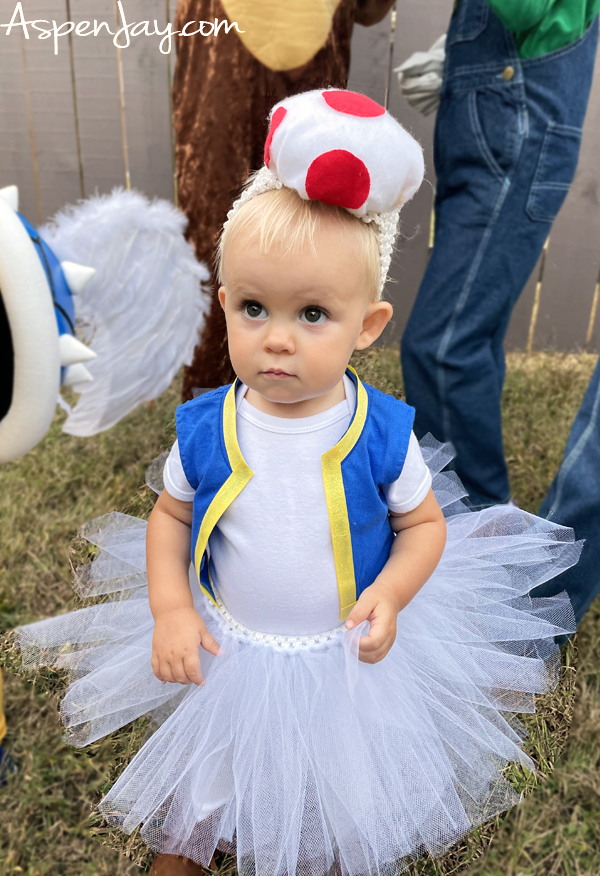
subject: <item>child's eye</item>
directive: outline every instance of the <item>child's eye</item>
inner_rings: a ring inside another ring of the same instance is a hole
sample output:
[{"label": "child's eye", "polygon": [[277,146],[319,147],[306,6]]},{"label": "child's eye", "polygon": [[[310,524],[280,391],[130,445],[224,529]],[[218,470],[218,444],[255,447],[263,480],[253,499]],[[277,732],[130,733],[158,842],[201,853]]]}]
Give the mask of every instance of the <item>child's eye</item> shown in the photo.
[{"label": "child's eye", "polygon": [[326,313],[320,307],[308,307],[302,312],[301,317],[302,320],[313,325],[324,323],[328,318]]},{"label": "child's eye", "polygon": [[245,315],[252,319],[265,319],[268,315],[266,310],[260,303],[253,301],[244,302],[243,311]]}]

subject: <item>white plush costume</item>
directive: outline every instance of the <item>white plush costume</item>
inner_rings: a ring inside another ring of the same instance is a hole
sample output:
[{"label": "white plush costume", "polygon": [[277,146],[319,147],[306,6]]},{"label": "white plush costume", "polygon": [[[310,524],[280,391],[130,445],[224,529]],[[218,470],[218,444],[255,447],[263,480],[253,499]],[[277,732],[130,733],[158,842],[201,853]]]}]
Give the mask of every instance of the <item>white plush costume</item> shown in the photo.
[{"label": "white plush costume", "polygon": [[[92,197],[60,212],[38,232],[18,211],[18,190],[13,186],[0,190],[0,428],[0,464],[24,455],[43,438],[51,423],[58,402],[70,412],[62,429],[71,434],[87,437],[110,427],[141,403],[155,398],[167,388],[182,364],[190,362],[208,308],[209,296],[202,287],[209,271],[197,261],[183,234],[187,223],[184,214],[165,201],[149,202],[141,193],[116,189],[111,195]],[[59,386],[73,387],[81,395],[72,413],[59,394]]]}]

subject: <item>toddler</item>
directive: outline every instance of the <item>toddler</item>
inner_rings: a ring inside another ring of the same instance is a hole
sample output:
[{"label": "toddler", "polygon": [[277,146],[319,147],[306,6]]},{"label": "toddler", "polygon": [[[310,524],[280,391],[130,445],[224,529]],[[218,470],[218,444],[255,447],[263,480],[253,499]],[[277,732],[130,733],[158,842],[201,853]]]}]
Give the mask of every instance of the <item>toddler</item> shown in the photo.
[{"label": "toddler", "polygon": [[376,103],[348,92],[319,91],[288,98],[274,109],[263,169],[253,177],[228,217],[219,246],[220,302],[225,313],[231,360],[238,379],[177,409],[177,439],[164,468],[164,487],[147,525],[147,586],[142,555],[146,523],[116,513],[86,526],[84,534],[103,551],[79,580],[86,593],[119,593],[106,603],[23,628],[19,635],[26,665],[49,664],[71,668],[74,679],[61,708],[73,742],[81,746],[147,712],[158,727],[99,805],[107,821],[130,833],[138,826],[152,850],[209,865],[216,847],[237,853],[239,871],[265,876],[322,876],[330,871],[356,876],[396,871],[424,851],[439,855],[474,825],[504,810],[519,798],[501,774],[511,760],[533,767],[520,745],[524,729],[510,713],[534,710],[534,695],[555,686],[559,659],[553,636],[574,628],[567,597],[533,601],[528,591],[577,560],[579,548],[569,531],[509,506],[471,513],[459,501],[464,492],[452,474],[439,474],[451,456],[431,438],[420,448],[412,432],[413,408],[362,383],[348,363],[354,350],[364,350],[379,337],[393,312],[381,298],[401,206],[417,189],[424,172],[417,143]]}]

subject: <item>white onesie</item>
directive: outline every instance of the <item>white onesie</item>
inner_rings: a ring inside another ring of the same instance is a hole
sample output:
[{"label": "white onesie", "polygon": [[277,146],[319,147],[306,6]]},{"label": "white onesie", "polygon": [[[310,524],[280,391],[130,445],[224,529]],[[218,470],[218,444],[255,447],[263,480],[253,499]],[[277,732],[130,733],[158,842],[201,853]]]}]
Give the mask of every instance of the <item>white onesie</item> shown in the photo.
[{"label": "white onesie", "polygon": [[[216,573],[214,584],[224,605],[239,622],[254,630],[285,635],[308,635],[330,630],[339,625],[340,606],[320,457],[339,441],[348,428],[354,411],[356,390],[351,380],[344,376],[346,399],[328,410],[310,417],[293,419],[274,417],[255,409],[244,398],[247,388],[243,385],[238,392],[236,428],[240,449],[254,475],[220,519],[209,540],[209,548]],[[397,481],[384,488],[390,510],[401,514],[413,510],[422,502],[431,486],[431,475],[423,460],[418,443],[412,433],[403,471]],[[169,494],[182,501],[193,501],[194,491],[185,478],[176,441],[165,466],[164,483]]]}]

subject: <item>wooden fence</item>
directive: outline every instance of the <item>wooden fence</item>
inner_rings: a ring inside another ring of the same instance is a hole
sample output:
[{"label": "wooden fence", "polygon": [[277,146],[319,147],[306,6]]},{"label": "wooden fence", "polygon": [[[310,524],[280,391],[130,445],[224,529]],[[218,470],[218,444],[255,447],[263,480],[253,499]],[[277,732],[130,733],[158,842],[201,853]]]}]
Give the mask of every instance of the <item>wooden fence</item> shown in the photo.
[{"label": "wooden fence", "polygon": [[[96,191],[104,194],[116,185],[131,185],[149,195],[176,200],[170,90],[175,56],[159,52],[160,36],[137,36],[126,49],[116,49],[102,22],[117,30],[117,0],[24,0],[22,7],[27,20],[98,22],[101,33],[86,36],[74,33],[57,37],[56,55],[53,35],[41,41],[31,27],[25,40],[22,26],[9,34],[0,27],[0,186],[18,184],[21,196],[21,211],[37,225],[63,206]],[[572,189],[551,231],[544,265],[538,264],[515,309],[506,341],[507,349],[600,350],[600,316],[596,317],[599,292],[600,242],[600,61],[597,66],[584,132],[580,163]],[[349,86],[388,104],[390,110],[424,145],[429,182],[403,212],[403,242],[393,270],[395,282],[387,290],[395,308],[395,320],[385,340],[400,339],[429,254],[433,174],[432,147],[433,117],[424,119],[407,105],[400,95],[392,69],[416,50],[428,48],[446,28],[453,0],[398,0],[395,11],[376,27],[355,29]],[[159,31],[174,17],[176,0],[122,0],[128,22],[156,19]],[[17,6],[13,0],[0,0],[0,24],[9,23]]]}]

